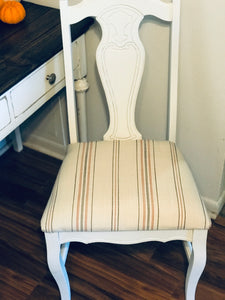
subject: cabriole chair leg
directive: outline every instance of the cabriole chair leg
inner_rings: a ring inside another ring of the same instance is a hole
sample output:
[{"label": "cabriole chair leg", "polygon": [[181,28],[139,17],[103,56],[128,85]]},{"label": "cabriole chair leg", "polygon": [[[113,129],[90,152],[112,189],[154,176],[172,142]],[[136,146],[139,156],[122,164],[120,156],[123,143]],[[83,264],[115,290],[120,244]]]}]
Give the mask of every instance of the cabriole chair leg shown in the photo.
[{"label": "cabriole chair leg", "polygon": [[49,269],[55,280],[57,284],[60,291],[61,299],[62,300],[71,300],[71,296],[70,287],[68,276],[65,266],[66,257],[63,257],[62,254],[61,247],[58,236],[58,233],[45,233],[46,244],[47,250],[47,258]]},{"label": "cabriole chair leg", "polygon": [[195,298],[196,288],[201,275],[204,269],[206,262],[206,252],[207,234],[208,230],[194,230],[193,235],[192,247],[192,251],[189,262],[189,266],[187,272],[186,278],[185,289],[186,300],[194,300]]}]

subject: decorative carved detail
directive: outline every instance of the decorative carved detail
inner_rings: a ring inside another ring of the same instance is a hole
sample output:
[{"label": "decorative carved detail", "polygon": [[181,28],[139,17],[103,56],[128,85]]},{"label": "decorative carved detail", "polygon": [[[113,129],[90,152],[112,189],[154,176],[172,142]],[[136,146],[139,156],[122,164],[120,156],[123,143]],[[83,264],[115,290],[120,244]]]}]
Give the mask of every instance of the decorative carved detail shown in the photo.
[{"label": "decorative carved detail", "polygon": [[[131,32],[130,28],[132,28],[132,26],[135,22],[135,17],[130,14],[126,13],[126,11],[122,10],[118,11],[120,12],[115,13],[114,11],[108,19],[107,22],[109,25],[109,39],[119,47],[124,47],[124,45],[128,42],[132,40],[132,38],[130,34]],[[121,21],[116,23],[112,21],[115,18],[119,20]]]},{"label": "decorative carved detail", "polygon": [[139,89],[141,78],[143,73],[144,57],[144,50],[139,38],[138,31],[140,23],[143,18],[142,14],[136,10],[128,6],[122,5],[112,7],[100,15],[96,20],[101,24],[103,33],[102,38],[97,51],[97,62],[100,75],[105,91],[109,109],[110,119],[110,124],[104,138],[108,140],[115,139],[138,139],[142,137],[135,126],[135,114],[134,114],[137,95]]}]

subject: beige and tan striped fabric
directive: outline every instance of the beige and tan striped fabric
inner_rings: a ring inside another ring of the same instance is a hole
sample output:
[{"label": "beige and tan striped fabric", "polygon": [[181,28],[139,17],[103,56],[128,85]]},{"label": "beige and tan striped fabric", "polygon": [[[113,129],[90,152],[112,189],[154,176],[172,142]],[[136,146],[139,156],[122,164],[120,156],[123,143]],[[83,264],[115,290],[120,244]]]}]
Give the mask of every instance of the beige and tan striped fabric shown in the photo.
[{"label": "beige and tan striped fabric", "polygon": [[204,206],[200,198],[195,184],[189,169],[182,156],[173,143],[165,141],[137,140],[139,141],[107,141],[73,144],[69,145],[68,152],[59,173],[53,190],[41,221],[41,227],[44,232],[67,231],[105,231],[134,230],[199,229],[206,229],[211,225]]}]

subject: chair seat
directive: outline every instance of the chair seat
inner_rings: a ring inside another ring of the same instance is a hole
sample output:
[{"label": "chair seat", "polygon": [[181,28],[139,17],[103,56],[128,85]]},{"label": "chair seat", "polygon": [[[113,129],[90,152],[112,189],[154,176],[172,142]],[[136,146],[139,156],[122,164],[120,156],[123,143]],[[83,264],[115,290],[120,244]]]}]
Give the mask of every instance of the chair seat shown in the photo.
[{"label": "chair seat", "polygon": [[70,231],[112,231],[125,230],[140,231],[144,230],[207,229],[211,225],[204,205],[200,197],[191,173],[188,167],[176,145],[168,141],[133,140],[131,141],[106,141],[70,144],[66,157],[63,162],[51,195],[43,215],[41,222],[42,231],[47,232]]}]

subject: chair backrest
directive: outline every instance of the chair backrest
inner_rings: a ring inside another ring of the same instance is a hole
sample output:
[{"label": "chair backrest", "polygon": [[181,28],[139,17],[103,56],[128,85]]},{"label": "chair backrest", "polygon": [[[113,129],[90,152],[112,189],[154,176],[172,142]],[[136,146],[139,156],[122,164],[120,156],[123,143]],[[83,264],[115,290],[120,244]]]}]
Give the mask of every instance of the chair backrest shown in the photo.
[{"label": "chair backrest", "polygon": [[75,128],[76,120],[75,107],[72,59],[70,25],[76,23],[89,16],[94,17],[100,25],[102,30],[102,38],[98,47],[96,55],[97,64],[100,76],[105,92],[108,104],[110,120],[110,124],[108,130],[104,136],[104,140],[121,139],[119,140],[140,139],[141,135],[138,131],[135,125],[135,112],[136,100],[139,89],[144,67],[145,55],[144,49],[139,37],[139,26],[145,15],[152,15],[164,21],[171,22],[170,47],[170,60],[169,89],[168,136],[169,140],[174,141],[176,137],[177,103],[177,88],[179,45],[179,30],[180,0],[172,0],[172,2],[166,2],[159,0],[84,0],[73,6],[68,0],[60,0],[60,4],[65,67],[66,73],[66,85],[68,102],[69,122],[70,136],[71,142],[77,141],[76,126]]}]

